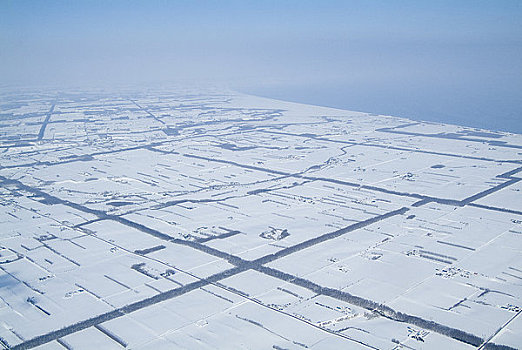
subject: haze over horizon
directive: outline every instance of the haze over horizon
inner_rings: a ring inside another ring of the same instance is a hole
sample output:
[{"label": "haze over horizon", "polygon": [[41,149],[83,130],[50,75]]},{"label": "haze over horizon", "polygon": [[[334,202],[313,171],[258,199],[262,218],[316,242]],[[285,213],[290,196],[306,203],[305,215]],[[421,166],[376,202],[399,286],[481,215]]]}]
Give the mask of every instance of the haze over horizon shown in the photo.
[{"label": "haze over horizon", "polygon": [[243,92],[286,100],[404,117],[522,133],[522,4],[518,1],[447,1],[429,2],[407,1],[334,1],[315,2],[289,1],[282,3],[275,1],[248,2],[236,1],[169,2],[159,1],[101,1],[67,2],[5,1],[0,4],[0,42],[3,48],[0,52],[1,85],[83,85],[152,84],[166,82],[196,82],[221,84]]}]

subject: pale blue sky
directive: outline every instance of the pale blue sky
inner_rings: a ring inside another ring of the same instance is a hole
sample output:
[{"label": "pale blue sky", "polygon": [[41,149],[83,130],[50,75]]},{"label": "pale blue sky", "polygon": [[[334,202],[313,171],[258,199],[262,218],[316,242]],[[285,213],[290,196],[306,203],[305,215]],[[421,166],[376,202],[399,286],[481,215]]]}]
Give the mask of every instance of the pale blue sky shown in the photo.
[{"label": "pale blue sky", "polygon": [[196,1],[4,1],[0,2],[0,74],[3,84],[98,84],[108,86],[113,84],[199,81],[224,84],[243,91],[303,102],[415,118],[522,132],[522,1]]}]

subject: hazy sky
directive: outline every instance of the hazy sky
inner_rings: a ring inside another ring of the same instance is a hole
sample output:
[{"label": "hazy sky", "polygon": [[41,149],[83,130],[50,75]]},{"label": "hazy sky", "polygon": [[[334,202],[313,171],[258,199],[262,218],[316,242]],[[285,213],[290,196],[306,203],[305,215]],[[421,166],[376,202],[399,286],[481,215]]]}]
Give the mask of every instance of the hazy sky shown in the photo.
[{"label": "hazy sky", "polygon": [[42,84],[105,85],[166,82],[206,82],[221,83],[242,91],[296,101],[422,119],[522,132],[522,1],[368,1],[39,1],[1,0],[0,5],[0,84]]}]

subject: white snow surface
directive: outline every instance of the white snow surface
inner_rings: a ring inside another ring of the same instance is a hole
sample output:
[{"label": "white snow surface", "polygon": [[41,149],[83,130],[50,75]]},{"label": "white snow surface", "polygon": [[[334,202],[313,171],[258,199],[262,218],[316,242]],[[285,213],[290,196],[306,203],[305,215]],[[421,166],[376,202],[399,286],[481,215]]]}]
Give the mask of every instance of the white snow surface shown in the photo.
[{"label": "white snow surface", "polygon": [[280,101],[213,89],[172,89],[109,91],[86,90],[62,91],[0,90],[0,348],[89,349],[416,349],[522,347],[522,135],[510,134]]}]

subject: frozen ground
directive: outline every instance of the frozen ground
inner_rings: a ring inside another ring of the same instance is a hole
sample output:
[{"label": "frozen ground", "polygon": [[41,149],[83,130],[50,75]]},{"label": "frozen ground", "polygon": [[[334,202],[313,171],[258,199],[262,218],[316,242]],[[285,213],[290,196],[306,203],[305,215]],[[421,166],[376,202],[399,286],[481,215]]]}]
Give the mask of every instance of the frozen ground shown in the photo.
[{"label": "frozen ground", "polygon": [[228,92],[178,89],[134,92],[67,91],[61,92],[1,91],[0,104],[0,347],[18,349],[173,349],[333,349],[360,348],[383,349],[522,348],[522,135],[503,133],[276,101]]}]

